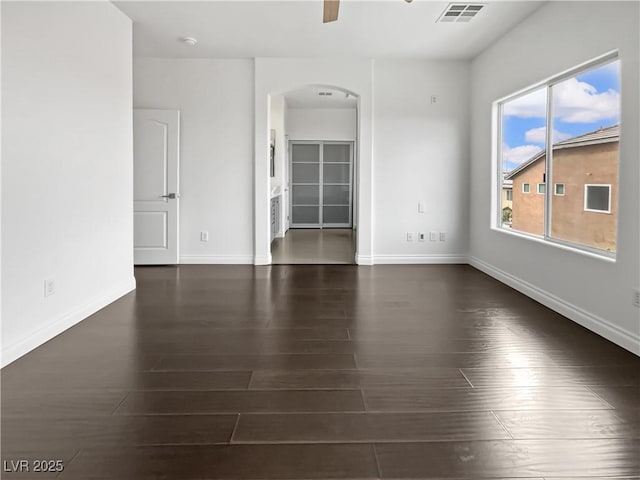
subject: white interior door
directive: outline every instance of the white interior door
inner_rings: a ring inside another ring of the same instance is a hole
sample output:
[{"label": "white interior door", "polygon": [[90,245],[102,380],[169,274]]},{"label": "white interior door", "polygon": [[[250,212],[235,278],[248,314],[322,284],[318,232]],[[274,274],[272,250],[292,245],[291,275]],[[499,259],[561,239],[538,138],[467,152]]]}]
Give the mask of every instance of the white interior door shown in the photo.
[{"label": "white interior door", "polygon": [[134,109],[133,116],[134,162],[134,263],[138,265],[169,264],[178,264],[179,194],[178,190],[179,148],[179,110],[170,110]]}]

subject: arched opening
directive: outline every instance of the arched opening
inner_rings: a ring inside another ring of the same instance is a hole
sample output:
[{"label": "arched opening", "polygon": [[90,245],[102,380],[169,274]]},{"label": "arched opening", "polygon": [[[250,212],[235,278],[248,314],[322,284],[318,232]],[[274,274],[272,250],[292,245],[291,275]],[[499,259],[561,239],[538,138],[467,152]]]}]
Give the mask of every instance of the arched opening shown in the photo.
[{"label": "arched opening", "polygon": [[332,85],[308,84],[274,92],[268,95],[267,149],[269,161],[267,183],[269,217],[268,230],[262,237],[268,239],[268,263],[301,264],[317,263],[326,264],[355,264],[359,213],[359,117],[360,97],[355,92]]}]

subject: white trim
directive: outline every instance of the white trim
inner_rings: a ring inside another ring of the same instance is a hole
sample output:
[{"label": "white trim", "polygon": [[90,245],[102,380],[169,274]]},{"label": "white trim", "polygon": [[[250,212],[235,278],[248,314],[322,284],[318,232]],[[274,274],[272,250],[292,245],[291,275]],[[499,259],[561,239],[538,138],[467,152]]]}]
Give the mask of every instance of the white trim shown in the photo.
[{"label": "white trim", "polygon": [[618,50],[616,49],[602,55],[591,60],[582,63],[566,70],[560,73],[546,78],[534,84],[519,90],[513,93],[496,100],[493,104],[502,104],[508,101],[516,99],[519,97],[525,96],[542,87],[551,86],[573,77],[580,73],[606,65],[620,59]]},{"label": "white trim", "polygon": [[[584,211],[590,212],[610,214],[611,212],[611,204],[612,184],[584,184]],[[588,187],[608,187],[608,210],[587,209],[587,195]]]},{"label": "white trim", "polygon": [[[564,183],[555,183],[554,186],[554,195],[557,196],[564,196],[566,191],[566,188]],[[560,185],[562,185],[563,189],[563,193],[557,193],[557,187]]]},{"label": "white trim", "polygon": [[[537,185],[536,189],[536,193],[540,195],[545,195],[546,191],[546,183],[542,182],[543,183],[539,183],[535,184]],[[543,192],[540,191],[540,186],[543,185],[545,186],[545,191]]]},{"label": "white trim", "polygon": [[499,232],[528,240],[534,241],[541,244],[583,255],[596,259],[614,263],[616,262],[616,254],[602,250],[589,247],[583,245],[575,244],[551,237],[544,237],[508,228],[498,227],[490,229],[493,231]]},{"label": "white trim", "polygon": [[468,263],[472,266],[553,310],[599,335],[640,356],[640,335],[621,328],[605,319],[582,309],[540,288],[495,267],[475,257],[469,257]]},{"label": "white trim", "polygon": [[8,345],[3,345],[0,351],[0,365],[4,367],[77,324],[96,312],[136,289],[136,278],[132,277],[108,291],[95,296],[83,304],[48,321],[43,325],[16,341]]},{"label": "white trim", "polygon": [[272,256],[270,252],[267,255],[263,256],[256,256],[252,257],[250,261],[246,262],[236,262],[239,263],[246,263],[250,264],[253,263],[253,265],[270,265],[272,262]]},{"label": "white trim", "polygon": [[180,255],[180,264],[254,264],[254,257],[251,255]]},{"label": "white trim", "polygon": [[[527,194],[531,193],[531,187],[529,182],[523,182],[522,187],[522,193]],[[530,191],[525,191],[525,185],[528,186],[529,190]]]},{"label": "white trim", "polygon": [[374,264],[374,260],[373,256],[356,254],[355,259],[356,264],[359,265],[372,265]]},{"label": "white trim", "polygon": [[443,254],[427,254],[423,255],[374,255],[373,258],[375,264],[467,264],[468,262],[467,256],[462,254],[455,255]]}]

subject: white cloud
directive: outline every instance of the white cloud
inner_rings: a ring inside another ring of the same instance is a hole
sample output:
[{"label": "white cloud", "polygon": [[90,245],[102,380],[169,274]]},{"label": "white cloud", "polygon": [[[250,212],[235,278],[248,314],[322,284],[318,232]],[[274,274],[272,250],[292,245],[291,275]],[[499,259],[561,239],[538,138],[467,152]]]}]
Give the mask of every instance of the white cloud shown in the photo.
[{"label": "white cloud", "polygon": [[505,116],[515,116],[521,118],[544,118],[546,115],[546,89],[543,88],[521,97],[515,99],[509,102],[504,104],[504,108],[503,112]]},{"label": "white cloud", "polygon": [[555,86],[553,93],[554,97],[554,115],[561,118],[562,121],[576,123],[592,123],[602,120],[616,118],[619,116],[620,103],[620,97],[618,92],[611,89],[605,92],[598,92],[595,87],[585,82],[579,82],[576,78],[572,78]]},{"label": "white cloud", "polygon": [[[588,83],[579,81],[574,77],[553,87],[554,116],[564,122],[573,123],[591,123],[603,120],[615,119],[619,116],[620,104],[620,93],[611,89],[604,92],[598,92],[594,86]],[[522,118],[544,118],[546,114],[546,89],[541,89],[509,102],[504,105],[504,115]]]},{"label": "white cloud", "polygon": [[507,144],[503,144],[502,152],[503,164],[508,163],[512,168],[521,164],[532,158],[535,155],[543,150],[542,148],[536,145],[524,145],[511,148]]},{"label": "white cloud", "polygon": [[[525,134],[525,141],[532,143],[546,144],[546,127],[538,127],[540,128],[529,129]],[[553,134],[553,141],[554,143],[562,141],[572,137],[572,135],[567,133],[561,132],[554,129]]]}]

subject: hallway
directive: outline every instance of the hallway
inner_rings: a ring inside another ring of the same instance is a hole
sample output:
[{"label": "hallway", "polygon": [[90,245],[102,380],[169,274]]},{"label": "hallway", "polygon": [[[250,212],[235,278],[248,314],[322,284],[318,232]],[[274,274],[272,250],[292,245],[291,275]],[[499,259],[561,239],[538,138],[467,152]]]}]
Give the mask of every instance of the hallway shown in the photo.
[{"label": "hallway", "polygon": [[327,229],[290,229],[284,238],[276,238],[272,244],[272,264],[353,264],[355,257],[355,240],[356,236],[353,229],[325,228]]}]

